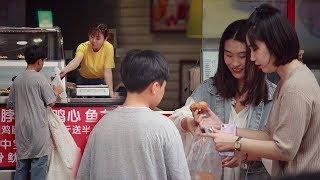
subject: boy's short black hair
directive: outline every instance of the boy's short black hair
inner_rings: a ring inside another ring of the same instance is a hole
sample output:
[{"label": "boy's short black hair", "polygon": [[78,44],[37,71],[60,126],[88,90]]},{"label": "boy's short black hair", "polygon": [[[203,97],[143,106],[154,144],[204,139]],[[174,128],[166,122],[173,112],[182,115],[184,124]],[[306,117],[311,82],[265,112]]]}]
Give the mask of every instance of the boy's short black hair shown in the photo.
[{"label": "boy's short black hair", "polygon": [[105,37],[103,38],[107,38],[108,36],[108,28],[106,24],[98,23],[91,25],[89,28],[88,34],[89,36],[94,35],[97,33],[103,33],[101,34]]},{"label": "boy's short black hair", "polygon": [[35,45],[31,45],[27,47],[26,46],[25,53],[25,59],[28,65],[29,64],[35,64],[38,59],[45,59],[46,57],[46,53],[45,49],[41,46]]},{"label": "boy's short black hair", "polygon": [[121,67],[120,71],[122,80],[128,92],[135,92],[139,93],[146,89],[147,86],[151,83],[155,81],[159,82],[161,85],[165,81],[167,81],[169,77],[169,68],[167,63],[164,57],[159,52],[151,50],[139,50],[137,49],[129,51],[121,63]]},{"label": "boy's short black hair", "polygon": [[293,27],[288,20],[287,17],[282,14],[281,11],[267,4],[263,4],[256,8],[253,12],[248,19],[248,23],[249,29],[247,34],[250,44],[253,48],[257,47],[254,41],[258,40],[264,42],[272,55],[274,55],[276,60],[275,63],[276,66],[284,65],[290,62],[294,59],[298,59],[299,49],[300,48],[299,43],[298,37]]}]

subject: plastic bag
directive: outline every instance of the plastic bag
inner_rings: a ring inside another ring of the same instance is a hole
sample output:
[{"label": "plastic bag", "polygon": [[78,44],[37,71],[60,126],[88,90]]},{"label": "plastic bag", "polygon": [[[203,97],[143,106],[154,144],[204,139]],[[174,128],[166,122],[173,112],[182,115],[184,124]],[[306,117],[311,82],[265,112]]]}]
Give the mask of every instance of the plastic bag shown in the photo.
[{"label": "plastic bag", "polygon": [[80,163],[81,155],[80,149],[77,145],[67,128],[57,115],[53,113],[53,112],[49,107],[47,110],[48,115],[49,125],[51,136],[54,146],[52,150],[49,168],[46,180],[54,180],[58,179],[61,180],[68,180],[72,179],[72,180],[76,179],[76,174]]},{"label": "plastic bag", "polygon": [[59,68],[55,67],[54,70],[54,78],[51,83],[53,85],[59,85],[61,86],[63,90],[62,93],[59,94],[60,101],[63,102],[67,102],[67,98],[66,89],[60,77],[60,72]]},{"label": "plastic bag", "polygon": [[63,180],[68,180],[72,179],[70,169],[67,168],[62,159],[59,153],[56,148],[55,146],[51,152],[50,161],[48,172],[47,175],[46,180],[58,180],[56,179]]},{"label": "plastic bag", "polygon": [[200,129],[201,128],[197,128],[195,136],[194,135],[193,141],[191,145],[191,148],[187,156],[187,160],[191,176],[191,179],[196,180],[208,179],[212,180],[216,180],[220,179],[222,172],[221,158],[219,154],[215,149],[214,146],[214,142],[212,138],[208,137],[203,137],[199,135]]}]

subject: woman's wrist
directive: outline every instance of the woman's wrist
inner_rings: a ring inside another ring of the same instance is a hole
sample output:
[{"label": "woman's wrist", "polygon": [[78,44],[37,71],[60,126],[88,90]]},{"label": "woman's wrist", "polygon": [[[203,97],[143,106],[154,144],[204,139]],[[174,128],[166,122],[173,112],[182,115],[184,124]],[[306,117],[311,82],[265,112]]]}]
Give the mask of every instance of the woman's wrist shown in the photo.
[{"label": "woman's wrist", "polygon": [[61,70],[65,72],[65,74],[66,74],[70,72],[70,70],[71,72],[70,67],[67,66],[65,67]]}]

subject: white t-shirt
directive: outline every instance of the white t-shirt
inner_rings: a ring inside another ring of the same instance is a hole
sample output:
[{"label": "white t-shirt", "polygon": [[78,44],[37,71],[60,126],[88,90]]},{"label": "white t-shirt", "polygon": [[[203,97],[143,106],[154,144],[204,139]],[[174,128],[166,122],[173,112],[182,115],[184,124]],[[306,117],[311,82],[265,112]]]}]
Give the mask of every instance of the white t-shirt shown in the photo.
[{"label": "white t-shirt", "polygon": [[[229,123],[236,124],[237,127],[242,128],[246,128],[247,124],[247,120],[249,113],[249,107],[247,106],[239,112],[237,113],[235,110],[234,106],[232,104],[230,114]],[[224,168],[224,180],[240,180],[240,165],[239,167],[231,168]]]}]

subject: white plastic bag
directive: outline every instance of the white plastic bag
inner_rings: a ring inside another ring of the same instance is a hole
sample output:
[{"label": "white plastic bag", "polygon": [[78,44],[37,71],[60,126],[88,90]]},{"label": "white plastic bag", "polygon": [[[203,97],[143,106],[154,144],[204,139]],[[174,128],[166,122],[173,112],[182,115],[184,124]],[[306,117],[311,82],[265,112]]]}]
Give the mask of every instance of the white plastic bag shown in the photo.
[{"label": "white plastic bag", "polygon": [[[222,172],[221,158],[219,154],[215,149],[214,146],[214,142],[212,138],[208,137],[203,137],[199,135],[196,133],[193,139],[189,153],[187,156],[187,160],[191,176],[191,179],[196,180],[205,179],[216,180],[220,179]],[[196,132],[200,132],[200,128],[197,128]]]},{"label": "white plastic bag", "polygon": [[55,85],[59,85],[61,86],[63,90],[59,95],[60,101],[63,102],[67,102],[67,97],[65,85],[63,83],[60,77],[60,72],[59,68],[55,67],[54,70],[54,78],[51,83],[51,84],[57,86]]},{"label": "white plastic bag", "polygon": [[73,138],[64,124],[56,114],[55,115],[51,109],[52,108],[48,108],[48,112],[47,112],[52,141],[53,141],[54,147],[52,150],[47,178],[47,180],[66,180],[75,179],[81,157],[80,148],[76,144]]},{"label": "white plastic bag", "polygon": [[63,180],[68,180],[72,179],[71,177],[71,173],[70,168],[67,168],[64,163],[61,157],[56,148],[57,147],[54,147],[51,153],[49,167],[46,180],[58,180],[56,179]]}]

